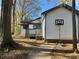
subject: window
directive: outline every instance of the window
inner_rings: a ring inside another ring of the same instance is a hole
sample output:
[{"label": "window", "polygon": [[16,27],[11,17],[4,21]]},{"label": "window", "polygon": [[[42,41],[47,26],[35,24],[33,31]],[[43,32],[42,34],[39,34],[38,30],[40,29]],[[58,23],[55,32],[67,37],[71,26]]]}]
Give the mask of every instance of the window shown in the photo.
[{"label": "window", "polygon": [[36,29],[40,29],[41,27],[41,25],[39,24],[33,24],[33,28]]},{"label": "window", "polygon": [[29,24],[29,29],[33,29],[33,24]]}]

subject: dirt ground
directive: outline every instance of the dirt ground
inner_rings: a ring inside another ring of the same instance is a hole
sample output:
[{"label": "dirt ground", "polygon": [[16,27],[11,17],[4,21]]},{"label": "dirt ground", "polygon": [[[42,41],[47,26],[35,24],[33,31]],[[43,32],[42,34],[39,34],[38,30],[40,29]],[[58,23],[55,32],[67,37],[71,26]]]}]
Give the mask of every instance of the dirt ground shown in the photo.
[{"label": "dirt ground", "polygon": [[32,49],[32,46],[36,46],[41,44],[43,43],[39,41],[39,43],[34,40],[30,41],[26,39],[13,39],[19,44],[21,45],[16,49],[12,49],[11,51],[7,52],[6,53],[6,49],[4,53],[2,51],[0,54],[0,59],[27,59],[27,57]]},{"label": "dirt ground", "polygon": [[[56,47],[56,45],[47,43],[44,42],[44,40],[40,40],[30,39],[32,40],[28,39],[14,39],[16,42],[20,44],[20,47],[16,49],[11,50],[10,52],[0,53],[0,59],[79,59],[79,52],[78,54],[74,53],[64,53],[56,52],[52,52],[52,48],[55,47]],[[60,44],[57,46],[59,50],[59,48],[62,50],[67,48],[68,50],[69,47],[72,48],[70,44],[70,47],[68,44],[66,45],[67,47],[62,48],[60,45]]]}]

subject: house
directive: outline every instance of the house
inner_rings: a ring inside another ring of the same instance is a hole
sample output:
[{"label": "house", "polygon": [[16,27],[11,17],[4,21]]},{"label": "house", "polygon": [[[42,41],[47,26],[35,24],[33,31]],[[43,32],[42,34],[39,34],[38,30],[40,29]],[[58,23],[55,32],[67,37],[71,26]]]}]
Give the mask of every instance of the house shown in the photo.
[{"label": "house", "polygon": [[28,21],[21,21],[21,25],[20,23],[21,27],[20,30],[21,28],[21,37],[28,38],[27,31],[28,33]]},{"label": "house", "polygon": [[[72,42],[73,38],[73,29],[72,16],[72,7],[66,4],[61,4],[57,6],[46,11],[42,13],[42,33],[43,39],[44,39],[49,42],[65,42],[63,43],[68,42],[70,42],[68,43]],[[77,35],[77,39],[78,41],[79,33],[78,29],[79,27],[79,11],[77,10],[75,10],[76,16],[76,27]]]},{"label": "house", "polygon": [[36,18],[36,19],[31,21],[29,25],[29,37],[32,38],[37,38],[35,37],[41,35],[41,18],[39,17],[40,18]]},{"label": "house", "polygon": [[41,18],[40,17],[33,20],[27,21],[21,21],[21,24],[19,25],[23,25],[21,27],[22,31],[21,29],[21,35],[22,37],[31,38],[36,38],[36,37],[41,35]]}]

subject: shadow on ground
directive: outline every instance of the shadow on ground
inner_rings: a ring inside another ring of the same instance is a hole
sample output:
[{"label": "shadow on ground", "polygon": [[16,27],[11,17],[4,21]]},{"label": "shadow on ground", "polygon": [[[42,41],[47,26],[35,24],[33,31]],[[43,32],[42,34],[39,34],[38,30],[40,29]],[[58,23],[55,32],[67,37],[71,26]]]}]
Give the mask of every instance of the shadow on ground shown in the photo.
[{"label": "shadow on ground", "polygon": [[[34,45],[38,43],[25,42],[26,43],[28,43],[36,46],[32,46],[30,47],[24,46],[20,44],[19,43],[15,49],[12,49],[8,52],[3,53],[2,51],[0,54],[0,59],[29,59],[27,58],[30,52],[33,51],[39,53],[39,52],[45,50],[43,51],[48,51],[48,49],[42,48],[37,47],[39,46]],[[22,43],[23,43],[23,42],[22,41]]]},{"label": "shadow on ground", "polygon": [[77,56],[74,55],[70,55],[72,56],[66,54],[58,53],[53,53],[51,59],[79,59],[79,55],[75,55]]},{"label": "shadow on ground", "polygon": [[[70,53],[66,53],[54,52],[53,49],[49,49],[42,47],[38,46],[44,43],[43,42],[41,43],[33,42],[19,41],[15,41],[20,43],[21,43],[20,45],[19,43],[16,49],[12,49],[11,51],[3,53],[0,53],[0,59],[29,59],[28,57],[31,57],[30,59],[34,59],[32,57],[39,57],[39,58],[40,59],[40,57],[44,57],[50,56],[52,57],[47,59],[79,59],[79,55],[78,54],[76,55],[73,54],[72,56],[72,52],[71,55],[67,55],[70,54]],[[23,46],[22,44],[28,44],[33,45],[31,46]],[[51,53],[48,53],[49,52]],[[34,56],[32,56],[32,55],[33,55]],[[36,55],[37,56],[35,56],[35,55]],[[43,58],[43,59],[44,59],[45,58]]]},{"label": "shadow on ground", "polygon": [[27,55],[28,56],[30,51],[31,51],[32,48],[30,48],[23,46],[19,44],[18,43],[16,48],[9,49],[11,50],[7,52],[5,49],[5,52],[0,52],[0,59],[27,59]]}]

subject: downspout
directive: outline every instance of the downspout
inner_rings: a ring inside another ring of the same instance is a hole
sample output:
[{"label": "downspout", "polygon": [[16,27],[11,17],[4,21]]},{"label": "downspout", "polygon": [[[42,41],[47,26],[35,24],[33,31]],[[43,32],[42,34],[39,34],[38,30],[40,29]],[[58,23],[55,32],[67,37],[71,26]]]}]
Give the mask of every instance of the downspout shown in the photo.
[{"label": "downspout", "polygon": [[77,14],[78,18],[78,42],[79,40],[79,14]]},{"label": "downspout", "polygon": [[[45,43],[46,41],[46,21],[45,16],[46,18],[45,14],[43,15],[42,16],[42,21],[41,21],[42,23],[45,19],[45,24],[42,25],[45,27],[42,27],[42,35]],[[45,29],[45,33],[44,31]]]},{"label": "downspout", "polygon": [[45,21],[45,41],[47,44],[46,33],[46,14],[44,15],[45,19],[44,17]]}]

